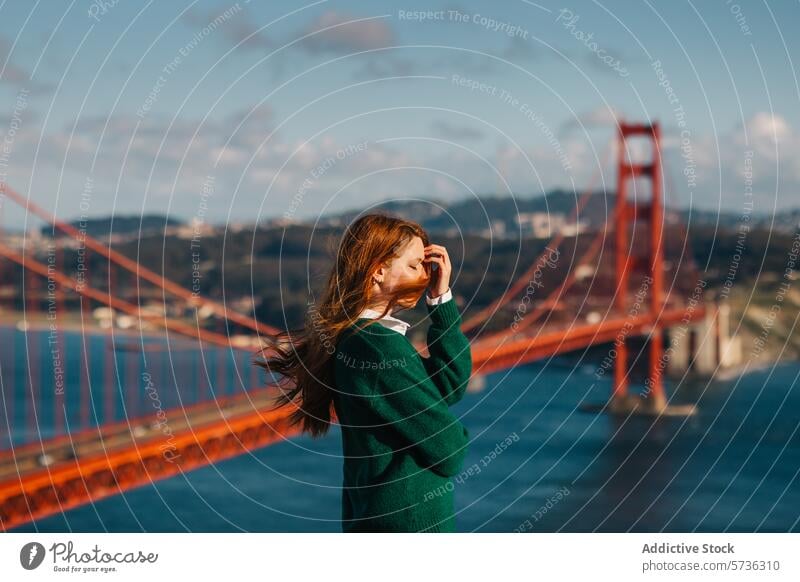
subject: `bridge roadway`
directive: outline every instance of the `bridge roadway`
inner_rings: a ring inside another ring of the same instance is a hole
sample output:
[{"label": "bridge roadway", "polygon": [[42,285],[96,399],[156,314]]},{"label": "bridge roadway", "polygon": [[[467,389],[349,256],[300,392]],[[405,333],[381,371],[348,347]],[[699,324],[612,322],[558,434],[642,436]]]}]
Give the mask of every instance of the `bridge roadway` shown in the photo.
[{"label": "bridge roadway", "polygon": [[65,435],[50,440],[25,445],[0,453],[0,529],[5,530],[28,521],[56,513],[142,485],[234,456],[296,434],[297,430],[288,428],[287,411],[267,412],[276,393],[275,389],[258,388],[244,394],[229,396],[185,407],[166,410],[164,415],[133,419]]},{"label": "bridge roadway", "polygon": [[[0,528],[5,529],[189,470],[213,463],[297,434],[299,429],[288,427],[288,410],[262,412],[269,409],[276,392],[274,388],[259,388],[240,395],[224,397],[187,407],[168,409],[160,420],[157,416],[90,429],[0,453]],[[608,319],[598,324],[575,325],[560,331],[539,328],[536,337],[509,337],[500,343],[473,341],[473,373],[483,375],[559,354],[613,341],[624,331],[625,337],[649,334],[654,322],[652,315],[646,314]],[[697,322],[706,315],[700,304],[695,310],[673,308],[660,314],[659,327]],[[419,347],[424,356],[428,351]]]}]

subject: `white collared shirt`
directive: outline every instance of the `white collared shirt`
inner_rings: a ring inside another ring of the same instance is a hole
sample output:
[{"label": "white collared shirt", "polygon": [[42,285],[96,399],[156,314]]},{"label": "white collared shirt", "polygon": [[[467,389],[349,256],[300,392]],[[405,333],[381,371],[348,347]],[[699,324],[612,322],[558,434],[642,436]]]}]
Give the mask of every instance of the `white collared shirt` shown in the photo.
[{"label": "white collared shirt", "polygon": [[[376,319],[381,325],[405,335],[407,330],[412,325],[389,314],[380,319],[381,311],[368,308],[362,311],[358,317],[361,318]],[[428,305],[438,305],[452,299],[452,293],[450,288],[445,293],[435,298],[431,298],[426,294],[425,298]]]}]

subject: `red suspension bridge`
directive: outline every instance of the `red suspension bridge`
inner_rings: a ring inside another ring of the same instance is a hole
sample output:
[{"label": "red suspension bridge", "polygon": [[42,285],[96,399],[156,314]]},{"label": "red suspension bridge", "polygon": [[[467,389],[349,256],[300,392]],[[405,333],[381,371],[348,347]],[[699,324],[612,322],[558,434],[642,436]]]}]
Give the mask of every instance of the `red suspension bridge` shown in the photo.
[{"label": "red suspension bridge", "polygon": [[[266,411],[274,391],[251,363],[256,345],[268,345],[278,330],[212,299],[201,297],[60,220],[4,184],[1,194],[108,261],[108,288],[98,289],[59,269],[61,248],[43,263],[27,248],[13,248],[0,236],[0,257],[23,268],[26,313],[41,306],[36,294],[48,286],[54,287],[53,314],[63,313],[66,293],[78,299],[82,324],[93,301],[130,317],[138,324],[162,329],[167,338],[123,337],[113,328],[104,334],[55,332],[49,339],[35,333],[25,342],[9,339],[12,367],[24,355],[29,366],[2,370],[2,418],[8,436],[0,453],[0,526],[3,530],[243,453],[296,434],[287,424],[287,411]],[[719,321],[696,292],[700,277],[687,249],[687,231],[678,223],[665,233],[659,125],[621,125],[617,134],[617,202],[605,225],[591,236],[555,234],[544,252],[489,305],[465,313],[463,329],[471,338],[475,377],[601,344],[613,345],[612,394],[602,408],[614,413],[672,414],[692,411],[668,405],[663,382],[665,351],[663,331],[676,326],[690,327],[711,317],[713,336]],[[125,271],[139,283],[144,282],[190,307],[215,316],[221,324],[242,327],[251,334],[234,336],[167,314],[166,310],[148,310],[119,296],[114,273]],[[552,252],[576,257],[558,271],[560,278],[543,300],[530,298],[531,285]],[[646,337],[648,366],[647,389],[641,394],[629,390],[631,356],[628,343],[635,337]],[[630,161],[628,142],[631,137],[650,140],[650,158],[643,162]],[[698,341],[692,331],[681,355],[670,354],[690,366],[698,351]],[[649,181],[649,200],[629,197],[633,180]],[[577,223],[591,193],[591,185],[577,202],[570,219]],[[499,328],[487,324],[501,314],[507,315],[516,307],[512,324]],[[80,385],[80,397],[67,399],[63,385]],[[45,359],[56,362],[54,378],[43,378]],[[717,362],[721,359],[720,336],[711,337]],[[116,358],[115,351],[126,351],[126,358]],[[664,255],[676,246],[675,257]]]}]

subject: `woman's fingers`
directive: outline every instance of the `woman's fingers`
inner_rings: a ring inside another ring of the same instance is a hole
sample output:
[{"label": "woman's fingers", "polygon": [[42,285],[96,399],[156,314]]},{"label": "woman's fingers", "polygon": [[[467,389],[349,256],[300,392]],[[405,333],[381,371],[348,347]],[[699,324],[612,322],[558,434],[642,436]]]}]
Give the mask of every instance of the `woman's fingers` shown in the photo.
[{"label": "woman's fingers", "polygon": [[424,260],[430,264],[434,262],[438,264],[438,274],[432,277],[431,284],[435,294],[438,296],[445,292],[449,288],[450,282],[451,268],[449,256],[446,248],[441,245],[432,244],[424,248],[426,256]]},{"label": "woman's fingers", "polygon": [[425,253],[437,253],[444,258],[444,259],[449,264],[449,256],[447,251],[445,247],[440,245],[432,244],[425,248]]},{"label": "woman's fingers", "polygon": [[441,245],[432,244],[425,248],[426,261],[438,263],[438,273],[432,281],[432,285],[435,287],[437,295],[443,293],[449,288],[449,281],[451,273],[451,268],[449,256],[445,247]]}]

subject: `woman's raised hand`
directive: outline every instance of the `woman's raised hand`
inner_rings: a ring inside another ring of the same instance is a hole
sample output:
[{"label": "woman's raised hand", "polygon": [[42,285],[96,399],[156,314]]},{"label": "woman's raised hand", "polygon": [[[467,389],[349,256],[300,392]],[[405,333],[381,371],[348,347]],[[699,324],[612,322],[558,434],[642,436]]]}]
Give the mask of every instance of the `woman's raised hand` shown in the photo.
[{"label": "woman's raised hand", "polygon": [[438,264],[438,270],[430,269],[429,295],[433,298],[437,297],[445,293],[449,288],[452,269],[450,259],[447,251],[445,247],[437,244],[431,244],[424,248],[425,256],[424,261],[429,265]]}]

